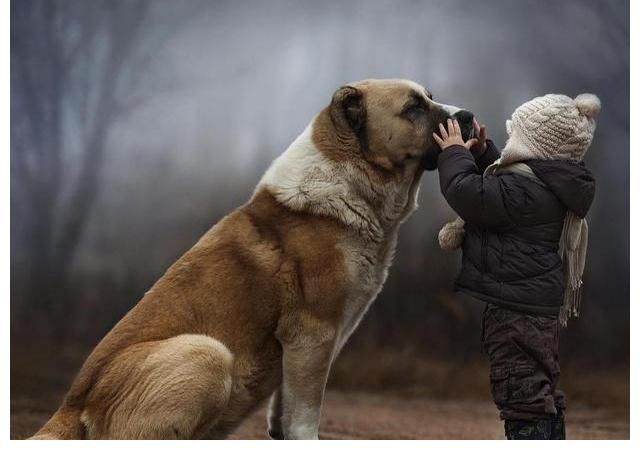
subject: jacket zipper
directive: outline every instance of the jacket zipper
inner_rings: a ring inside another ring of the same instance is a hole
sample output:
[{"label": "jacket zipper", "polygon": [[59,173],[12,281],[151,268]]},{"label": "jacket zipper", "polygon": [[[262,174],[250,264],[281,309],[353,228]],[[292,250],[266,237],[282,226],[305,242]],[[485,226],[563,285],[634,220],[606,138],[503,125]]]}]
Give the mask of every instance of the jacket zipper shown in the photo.
[{"label": "jacket zipper", "polygon": [[486,259],[487,247],[486,249],[487,243],[487,232],[484,230],[482,230],[481,247],[481,266],[482,276],[484,276],[486,271]]}]

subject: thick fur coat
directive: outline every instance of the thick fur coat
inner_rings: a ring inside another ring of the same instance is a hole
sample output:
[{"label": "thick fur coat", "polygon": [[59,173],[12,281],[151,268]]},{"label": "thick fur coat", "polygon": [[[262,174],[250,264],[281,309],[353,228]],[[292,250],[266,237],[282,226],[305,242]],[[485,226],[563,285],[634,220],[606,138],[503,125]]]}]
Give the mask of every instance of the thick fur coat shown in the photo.
[{"label": "thick fur coat", "polygon": [[421,158],[437,150],[430,133],[450,114],[420,85],[404,80],[367,80],[338,88],[331,101],[266,172],[249,201],[216,224],[158,280],[137,305],[102,339],[83,365],[58,411],[34,437],[40,439],[110,439],[223,438],[265,399],[270,397],[269,434],[274,438],[317,439],[324,388],[331,364],[382,287],[392,260],[399,226],[416,208],[416,199],[422,173]]}]

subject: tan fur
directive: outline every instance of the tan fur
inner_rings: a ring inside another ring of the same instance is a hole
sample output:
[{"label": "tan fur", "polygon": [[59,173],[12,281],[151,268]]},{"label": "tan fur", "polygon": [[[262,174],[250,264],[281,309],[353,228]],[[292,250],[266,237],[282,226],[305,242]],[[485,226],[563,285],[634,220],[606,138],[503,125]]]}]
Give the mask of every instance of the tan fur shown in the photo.
[{"label": "tan fur", "polygon": [[364,96],[369,147],[362,152],[356,136],[337,122],[334,102],[313,120],[307,137],[301,136],[266,173],[250,201],[221,220],[167,271],[145,296],[102,340],[87,359],[59,409],[34,438],[82,438],[105,439],[224,438],[258,405],[272,395],[269,424],[272,437],[316,438],[325,383],[331,363],[382,286],[393,255],[399,224],[414,210],[421,172],[419,156],[431,144],[430,128],[424,124],[417,127],[398,116],[410,92],[422,88],[411,82],[396,80],[352,83]]}]

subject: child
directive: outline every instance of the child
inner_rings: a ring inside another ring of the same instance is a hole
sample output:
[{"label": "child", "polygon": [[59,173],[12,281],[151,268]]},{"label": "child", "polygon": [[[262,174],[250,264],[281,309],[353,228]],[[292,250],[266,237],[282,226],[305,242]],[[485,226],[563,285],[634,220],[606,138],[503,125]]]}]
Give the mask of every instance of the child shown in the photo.
[{"label": "child", "polygon": [[560,373],[558,360],[559,324],[566,325],[567,317],[578,314],[587,240],[586,215],[594,198],[595,180],[582,161],[593,137],[600,101],[594,94],[583,94],[573,99],[567,96],[550,94],[532,100],[518,107],[507,122],[508,141],[501,155],[474,119],[476,137],[464,143],[457,121],[449,120],[447,130],[440,124],[440,136],[433,134],[442,151],[438,159],[440,186],[444,197],[461,218],[444,226],[439,235],[441,246],[450,249],[463,246],[462,267],[454,288],[487,303],[483,317],[483,348],[490,360],[490,380],[493,398],[505,425],[505,434],[508,439],[565,439],[564,414],[565,404],[563,395],[557,387]]}]

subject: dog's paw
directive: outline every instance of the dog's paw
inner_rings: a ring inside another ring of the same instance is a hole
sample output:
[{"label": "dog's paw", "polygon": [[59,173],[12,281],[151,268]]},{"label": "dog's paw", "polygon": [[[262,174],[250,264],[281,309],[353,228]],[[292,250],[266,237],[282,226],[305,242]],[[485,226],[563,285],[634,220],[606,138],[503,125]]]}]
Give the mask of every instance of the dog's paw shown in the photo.
[{"label": "dog's paw", "polygon": [[280,430],[270,429],[269,428],[268,433],[269,437],[273,440],[285,440],[284,435]]}]

